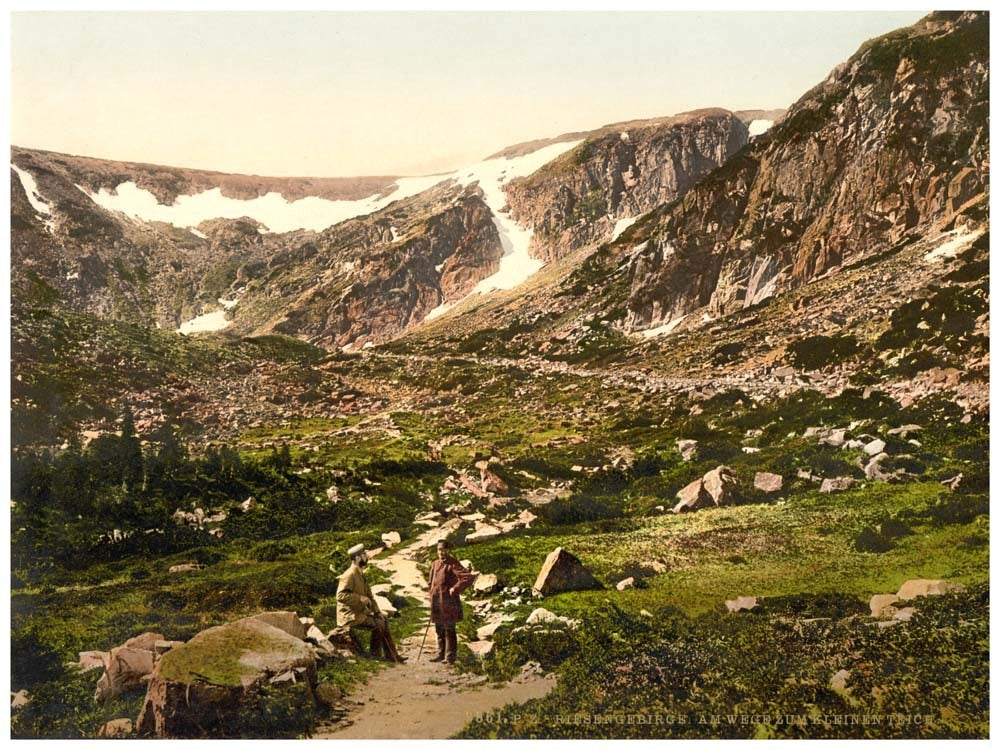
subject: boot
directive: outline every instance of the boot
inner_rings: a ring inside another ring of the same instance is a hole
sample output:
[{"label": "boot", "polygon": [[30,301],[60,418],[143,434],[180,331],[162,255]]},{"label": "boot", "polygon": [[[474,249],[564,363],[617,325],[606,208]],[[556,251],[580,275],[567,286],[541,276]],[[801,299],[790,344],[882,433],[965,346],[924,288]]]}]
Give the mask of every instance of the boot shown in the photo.
[{"label": "boot", "polygon": [[379,659],[383,658],[383,653],[385,649],[384,639],[382,634],[379,629],[376,628],[372,630],[371,637],[371,647],[369,652],[369,656],[375,659]]},{"label": "boot", "polygon": [[399,663],[406,662],[407,658],[399,654],[388,628],[383,633],[383,642],[388,660]]},{"label": "boot", "polygon": [[430,659],[431,662],[441,662],[445,660],[446,643],[444,637],[437,635],[437,646],[438,650],[436,656]]},{"label": "boot", "polygon": [[457,649],[457,632],[451,627],[446,633],[446,652],[445,661],[449,664],[454,664],[456,659]]}]

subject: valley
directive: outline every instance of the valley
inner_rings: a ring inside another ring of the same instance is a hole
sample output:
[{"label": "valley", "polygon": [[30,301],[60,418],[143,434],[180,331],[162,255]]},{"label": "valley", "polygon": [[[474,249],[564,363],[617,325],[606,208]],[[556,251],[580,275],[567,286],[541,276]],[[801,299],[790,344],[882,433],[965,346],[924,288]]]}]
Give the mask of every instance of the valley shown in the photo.
[{"label": "valley", "polygon": [[[13,736],[602,738],[985,738],[989,731],[989,227],[988,14],[947,12],[870,41],[786,110],[699,110],[519,143],[455,173],[422,177],[265,178],[101,160],[14,147],[11,159],[11,595]],[[337,578],[357,543],[373,557],[366,574],[409,661],[402,666],[370,660],[337,626]],[[464,598],[455,666],[415,661],[428,616],[425,580],[439,537],[479,576]],[[205,657],[197,644],[241,628],[296,655],[278,659],[258,641]],[[111,677],[116,657],[140,634],[149,635],[148,668]],[[249,673],[240,648],[264,665]],[[115,687],[96,702],[99,678]]]}]

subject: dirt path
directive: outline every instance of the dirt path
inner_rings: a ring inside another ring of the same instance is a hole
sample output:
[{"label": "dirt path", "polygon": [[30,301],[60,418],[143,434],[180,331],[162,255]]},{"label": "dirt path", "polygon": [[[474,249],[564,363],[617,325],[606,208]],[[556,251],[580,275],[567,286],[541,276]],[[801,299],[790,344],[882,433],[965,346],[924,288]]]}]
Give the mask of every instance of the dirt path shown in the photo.
[{"label": "dirt path", "polygon": [[[380,670],[348,697],[348,705],[354,704],[347,718],[335,726],[324,728],[314,736],[318,739],[445,739],[456,733],[477,716],[491,712],[511,702],[522,702],[543,696],[555,686],[556,679],[527,672],[509,682],[496,687],[490,685],[484,676],[460,674],[452,666],[428,661],[436,650],[434,634],[430,633],[421,658],[416,661],[424,631],[422,627],[419,634],[403,640],[398,649],[409,661]],[[412,545],[375,560],[371,563],[389,572],[392,583],[402,587],[399,593],[419,599],[423,607],[428,607],[427,583],[417,565],[414,553],[435,540],[440,530],[432,529],[419,537]]]}]

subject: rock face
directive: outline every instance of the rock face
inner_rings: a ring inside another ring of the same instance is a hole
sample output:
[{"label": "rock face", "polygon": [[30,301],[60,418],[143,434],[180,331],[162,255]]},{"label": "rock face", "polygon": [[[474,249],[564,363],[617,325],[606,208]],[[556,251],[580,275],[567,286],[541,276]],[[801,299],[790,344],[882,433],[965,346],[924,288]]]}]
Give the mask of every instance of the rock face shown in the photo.
[{"label": "rock face", "polygon": [[562,548],[556,548],[547,557],[534,583],[533,590],[543,595],[547,595],[569,591],[602,588],[600,584],[578,558]]},{"label": "rock face", "polygon": [[156,665],[137,724],[138,733],[145,736],[166,737],[202,736],[209,729],[234,718],[234,712],[251,709],[245,704],[256,688],[276,678],[291,674],[289,681],[305,681],[314,687],[316,683],[316,661],[310,646],[298,638],[254,616],[202,631],[185,644],[166,653]]},{"label": "rock face", "polygon": [[707,305],[709,314],[733,312],[808,282],[834,269],[899,245],[910,235],[950,216],[970,200],[981,200],[988,187],[988,18],[985,13],[933,13],[919,23],[864,44],[857,53],[804,96],[773,127],[689,191],[675,206],[665,206],[629,238],[628,295],[625,327],[634,330],[656,327]]},{"label": "rock face", "polygon": [[511,181],[505,189],[512,214],[517,220],[534,228],[531,253],[542,259],[553,260],[578,247],[611,239],[618,220],[636,218],[658,205],[671,201],[741,148],[748,140],[747,125],[732,112],[720,109],[705,109],[658,119],[627,122],[606,126],[531,176]]}]

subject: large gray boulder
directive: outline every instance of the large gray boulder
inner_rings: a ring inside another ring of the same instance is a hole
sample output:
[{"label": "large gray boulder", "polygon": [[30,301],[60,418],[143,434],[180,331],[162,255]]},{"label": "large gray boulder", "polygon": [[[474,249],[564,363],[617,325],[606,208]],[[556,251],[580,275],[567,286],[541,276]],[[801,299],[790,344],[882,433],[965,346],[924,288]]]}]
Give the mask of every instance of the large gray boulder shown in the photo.
[{"label": "large gray boulder", "polygon": [[552,551],[547,557],[534,583],[533,590],[543,595],[548,595],[568,591],[593,589],[602,587],[589,570],[572,554],[560,547]]},{"label": "large gray boulder", "polygon": [[203,736],[224,723],[238,720],[241,711],[254,710],[248,704],[260,686],[271,683],[273,678],[281,678],[273,685],[290,684],[304,681],[314,688],[317,681],[316,662],[312,645],[254,616],[202,631],[188,642],[165,653],[156,665],[137,724],[137,732],[142,736],[165,737]]}]

